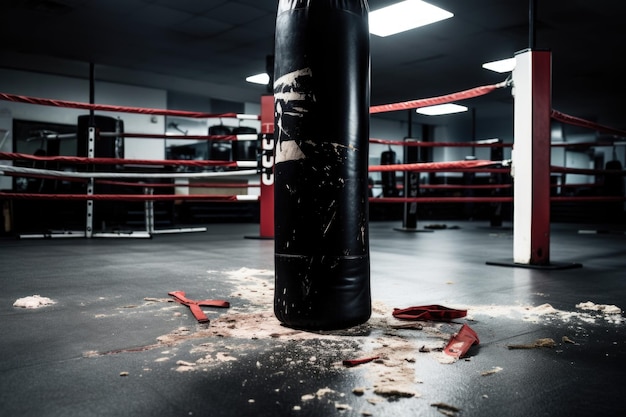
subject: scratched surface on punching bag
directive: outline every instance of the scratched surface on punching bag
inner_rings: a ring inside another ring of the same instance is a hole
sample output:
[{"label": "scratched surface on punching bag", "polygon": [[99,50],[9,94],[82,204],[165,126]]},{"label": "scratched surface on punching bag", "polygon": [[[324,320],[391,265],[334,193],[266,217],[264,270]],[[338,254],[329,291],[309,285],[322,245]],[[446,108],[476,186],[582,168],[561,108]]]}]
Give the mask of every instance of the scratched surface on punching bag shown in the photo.
[{"label": "scratched surface on punching bag", "polygon": [[[359,152],[354,145],[328,141],[319,125],[322,121],[318,121],[313,115],[316,109],[312,108],[316,103],[310,86],[313,75],[309,67],[285,75],[276,80],[275,86],[277,140],[276,157],[276,165],[287,162],[299,164],[293,168],[298,174],[291,177],[286,186],[288,195],[295,196],[291,202],[292,210],[308,212],[311,218],[302,219],[305,223],[317,225],[309,230],[321,240],[331,237],[336,242],[336,233],[330,234],[332,227],[342,229],[343,217],[338,209],[337,195],[349,200],[352,187],[345,175],[347,166],[350,162],[349,152]],[[350,238],[365,244],[365,217],[360,220],[359,234]],[[293,231],[285,245],[295,244],[299,237]],[[317,189],[315,193],[301,193],[301,184],[308,189],[313,185]],[[352,255],[350,248],[344,248],[342,255]],[[310,240],[311,235],[305,237]]]}]

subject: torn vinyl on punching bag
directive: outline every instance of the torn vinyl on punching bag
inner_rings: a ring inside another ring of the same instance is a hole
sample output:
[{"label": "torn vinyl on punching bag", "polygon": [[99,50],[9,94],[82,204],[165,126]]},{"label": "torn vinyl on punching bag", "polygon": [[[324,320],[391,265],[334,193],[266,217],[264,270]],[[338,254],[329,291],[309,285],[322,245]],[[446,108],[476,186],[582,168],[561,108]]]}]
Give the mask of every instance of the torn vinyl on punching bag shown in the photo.
[{"label": "torn vinyl on punching bag", "polygon": [[299,328],[320,329],[339,329],[361,324],[370,318],[371,309],[368,221],[369,76],[369,50],[368,7],[365,1],[354,2],[319,0],[314,2],[280,0],[277,14],[274,83],[276,151],[275,168],[275,287],[274,308],[277,318],[286,325]]}]

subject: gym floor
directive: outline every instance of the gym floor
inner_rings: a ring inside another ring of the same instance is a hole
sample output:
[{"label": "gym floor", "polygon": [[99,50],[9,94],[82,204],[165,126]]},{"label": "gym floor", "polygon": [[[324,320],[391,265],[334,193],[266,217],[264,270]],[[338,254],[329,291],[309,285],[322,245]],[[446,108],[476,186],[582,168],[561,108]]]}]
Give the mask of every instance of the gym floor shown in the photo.
[{"label": "gym floor", "polygon": [[[213,224],[204,232],[154,235],[151,239],[117,238],[0,239],[0,279],[3,291],[0,297],[0,414],[4,416],[214,416],[410,416],[568,416],[623,415],[623,372],[626,367],[625,313],[610,310],[626,306],[626,236],[624,226],[552,224],[550,260],[563,268],[541,269],[492,265],[490,261],[511,260],[513,243],[511,226],[494,228],[483,222],[440,222],[420,232],[397,232],[398,223],[382,221],[370,223],[372,319],[359,327],[333,332],[304,332],[280,326],[272,314],[273,240],[256,239],[258,224]],[[392,319],[392,309],[435,304],[467,310],[467,316],[450,322],[409,322]],[[464,323],[478,333],[480,343],[471,347],[464,358],[454,361],[440,350]],[[230,308],[202,307],[211,321],[199,324],[187,306],[172,301],[167,292],[184,290],[189,298],[227,300]],[[50,299],[52,304],[30,309],[13,306],[16,300],[35,295]],[[353,367],[343,366],[343,359],[379,358]]]}]

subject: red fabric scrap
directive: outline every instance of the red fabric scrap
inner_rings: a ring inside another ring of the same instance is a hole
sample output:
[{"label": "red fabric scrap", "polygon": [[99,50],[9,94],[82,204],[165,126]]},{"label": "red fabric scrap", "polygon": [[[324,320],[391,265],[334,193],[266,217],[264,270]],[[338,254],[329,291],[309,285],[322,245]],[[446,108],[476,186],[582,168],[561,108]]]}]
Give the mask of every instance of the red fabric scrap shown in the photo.
[{"label": "red fabric scrap", "polygon": [[343,360],[343,365],[348,367],[352,367],[370,362],[380,358],[378,356],[374,356],[374,357],[363,358],[359,359]]},{"label": "red fabric scrap", "polygon": [[173,291],[168,293],[168,295],[172,296],[176,302],[185,305],[189,307],[192,313],[199,323],[205,323],[210,322],[205,313],[201,310],[200,306],[208,306],[213,307],[226,308],[230,307],[230,303],[226,301],[222,300],[191,300],[185,297],[185,292],[181,291]]},{"label": "red fabric scrap", "polygon": [[402,309],[395,308],[392,314],[395,318],[406,320],[420,320],[449,321],[456,318],[466,317],[467,313],[467,310],[454,309],[439,305],[426,305],[424,306],[415,306]]},{"label": "red fabric scrap", "polygon": [[479,339],[477,333],[466,324],[463,324],[459,332],[450,339],[447,345],[444,349],[444,352],[449,355],[458,358],[460,358],[464,356],[472,345],[479,344]]}]

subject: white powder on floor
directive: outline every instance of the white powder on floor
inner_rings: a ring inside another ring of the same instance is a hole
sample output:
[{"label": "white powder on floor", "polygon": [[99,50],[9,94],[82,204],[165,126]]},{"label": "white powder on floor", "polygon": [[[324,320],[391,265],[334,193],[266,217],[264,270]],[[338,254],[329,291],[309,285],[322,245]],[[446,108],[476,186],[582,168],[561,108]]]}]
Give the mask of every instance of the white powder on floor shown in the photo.
[{"label": "white powder on floor", "polygon": [[17,299],[13,304],[14,307],[18,307],[32,309],[39,308],[57,303],[51,299],[46,297],[42,297],[39,295],[33,295]]},{"label": "white powder on floor", "polygon": [[316,398],[320,399],[326,395],[335,393],[336,391],[333,390],[327,387],[318,390],[316,393],[312,394],[306,394],[301,397],[302,401],[308,401],[313,399]]},{"label": "white powder on floor", "polygon": [[590,301],[576,304],[576,308],[584,310],[588,310],[599,311],[605,314],[613,315],[616,314],[621,314],[622,310],[618,307],[614,305],[608,305],[596,304]]},{"label": "white powder on floor", "polygon": [[[211,323],[179,328],[157,339],[160,346],[173,346],[188,340],[202,340],[201,344],[195,344],[190,352],[196,358],[192,361],[178,361],[176,370],[180,372],[205,371],[212,366],[234,362],[244,358],[260,346],[255,340],[273,340],[277,343],[290,343],[296,341],[315,341],[298,344],[301,358],[285,358],[283,373],[305,361],[308,367],[323,369],[333,368],[341,372],[353,372],[364,377],[370,383],[359,391],[371,405],[386,397],[419,397],[416,363],[424,357],[442,364],[455,363],[458,359],[443,353],[443,348],[454,334],[459,331],[462,323],[412,322],[397,320],[392,315],[393,308],[374,300],[371,319],[361,326],[336,332],[304,331],[282,326],[273,313],[273,270],[242,268],[233,271],[207,271],[210,279],[225,280],[235,288],[225,299],[231,303],[229,310],[203,308],[211,319]],[[490,318],[502,318],[539,323],[576,320],[594,322],[602,318],[616,324],[622,323],[621,309],[615,306],[603,306],[589,302],[576,304],[577,311],[561,311],[546,303],[537,306],[525,305],[503,305],[447,306],[468,310],[467,321],[483,321]],[[378,358],[354,367],[345,367],[341,360],[334,362],[338,358],[349,359]],[[305,398],[293,409],[299,409],[323,392],[327,395],[337,394],[320,391]],[[262,368],[271,365],[257,361],[257,367]],[[327,355],[323,352],[333,352],[334,356]]]},{"label": "white powder on floor", "polygon": [[[206,327],[199,326],[193,334],[187,334],[179,329],[158,339],[162,342],[171,343],[188,339],[208,338],[213,341],[194,346],[191,353],[205,356],[194,361],[195,366],[184,365],[179,371],[185,372],[195,368],[205,370],[212,365],[237,360],[255,348],[252,343],[241,343],[246,340],[272,340],[288,342],[313,340],[328,346],[330,350],[346,359],[357,359],[367,357],[377,357],[374,361],[348,369],[340,361],[330,364],[322,351],[315,350],[315,346],[299,345],[303,351],[311,350],[307,366],[323,369],[330,367],[347,372],[365,373],[372,384],[365,389],[365,394],[383,397],[416,397],[420,395],[415,388],[417,381],[415,377],[417,356],[426,354],[443,363],[450,363],[456,360],[440,353],[452,334],[462,325],[448,325],[444,330],[441,323],[425,322],[413,329],[397,328],[408,323],[395,319],[391,314],[392,309],[380,302],[373,302],[371,319],[366,323],[357,327],[340,331],[304,331],[283,326],[276,318],[273,312],[273,271],[242,268],[235,271],[207,271],[212,278],[227,279],[235,288],[227,298],[231,303],[231,308],[223,312]],[[286,358],[285,369],[298,365],[303,359]],[[420,352],[419,347],[429,345],[428,349]],[[257,367],[267,366],[258,362]],[[311,395],[318,398],[320,392]]]},{"label": "white powder on floor", "polygon": [[233,271],[220,272],[214,271],[208,271],[211,275],[215,274],[220,275],[226,274],[230,281],[236,284],[235,290],[229,296],[248,302],[239,308],[252,307],[256,310],[259,307],[273,308],[273,281],[268,278],[274,277],[274,271],[270,270],[243,268]]},{"label": "white powder on floor", "polygon": [[535,323],[550,323],[556,320],[566,322],[577,320],[589,323],[597,323],[600,319],[615,324],[621,324],[626,320],[621,315],[622,310],[619,307],[611,305],[600,305],[589,302],[585,303],[575,304],[577,309],[587,311],[568,311],[555,309],[552,305],[545,303],[537,306],[523,305],[484,305],[464,306],[458,307],[469,310],[466,319],[471,321],[480,319],[481,317],[504,318],[519,320]]}]

